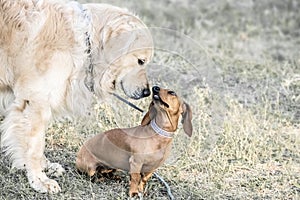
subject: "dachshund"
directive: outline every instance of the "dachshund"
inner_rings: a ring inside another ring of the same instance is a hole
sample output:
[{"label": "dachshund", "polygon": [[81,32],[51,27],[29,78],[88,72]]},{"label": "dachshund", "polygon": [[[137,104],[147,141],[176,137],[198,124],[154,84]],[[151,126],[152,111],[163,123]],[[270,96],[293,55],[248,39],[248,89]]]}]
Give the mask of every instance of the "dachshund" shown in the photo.
[{"label": "dachshund", "polygon": [[129,196],[131,197],[143,193],[144,187],[146,183],[156,169],[162,165],[169,155],[171,148],[172,138],[178,126],[178,122],[181,114],[184,132],[191,138],[192,132],[192,112],[190,106],[179,98],[175,92],[167,89],[163,89],[157,86],[152,87],[153,99],[146,114],[142,120],[141,125],[131,128],[127,128],[121,129],[119,128],[107,131],[101,134],[98,134],[84,143],[77,155],[76,166],[79,171],[87,173],[89,176],[93,176],[101,168],[120,169],[130,172],[130,183]]}]

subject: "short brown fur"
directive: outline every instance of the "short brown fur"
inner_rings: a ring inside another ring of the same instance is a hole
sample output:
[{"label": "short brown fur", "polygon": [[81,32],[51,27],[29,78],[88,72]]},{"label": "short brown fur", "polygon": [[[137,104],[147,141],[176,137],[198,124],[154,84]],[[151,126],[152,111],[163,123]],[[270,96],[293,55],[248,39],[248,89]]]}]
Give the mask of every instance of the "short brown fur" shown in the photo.
[{"label": "short brown fur", "polygon": [[97,135],[85,142],[78,153],[76,162],[76,166],[80,171],[85,172],[92,177],[96,173],[98,167],[107,167],[115,169],[121,169],[127,171],[129,171],[131,179],[129,194],[129,196],[133,196],[143,191],[146,183],[156,169],[163,164],[169,154],[171,147],[172,137],[165,137],[155,132],[150,124],[151,120],[155,120],[158,126],[166,131],[171,132],[176,131],[180,115],[185,117],[189,116],[188,119],[183,118],[184,130],[189,137],[192,133],[191,115],[192,116],[190,107],[176,96],[170,94],[168,89],[160,89],[159,96],[160,100],[156,100],[153,96],[153,100],[149,107],[149,110],[143,119],[141,125],[133,128],[113,129]]}]

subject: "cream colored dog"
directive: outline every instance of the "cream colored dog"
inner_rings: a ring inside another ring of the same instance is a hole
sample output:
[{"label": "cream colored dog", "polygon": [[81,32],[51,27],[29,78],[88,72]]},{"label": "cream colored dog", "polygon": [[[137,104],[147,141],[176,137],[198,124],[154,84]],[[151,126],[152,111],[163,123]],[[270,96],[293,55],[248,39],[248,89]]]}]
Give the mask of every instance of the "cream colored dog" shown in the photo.
[{"label": "cream colored dog", "polygon": [[10,156],[14,168],[26,169],[29,183],[37,191],[55,193],[61,190],[56,181],[49,179],[43,171],[47,167],[60,173],[64,169],[58,164],[49,162],[44,155],[45,141],[45,132],[48,122],[54,117],[70,114],[77,114],[82,115],[86,113],[92,101],[94,93],[100,100],[114,92],[116,88],[120,88],[129,97],[137,99],[150,95],[144,66],[151,60],[153,52],[152,38],[149,31],[140,19],[123,9],[104,4],[88,4],[84,5],[74,2],[43,0],[0,0],[0,113],[6,117],[1,126],[2,133],[1,138],[1,145],[7,156]]},{"label": "cream colored dog", "polygon": [[78,153],[76,161],[76,166],[80,171],[88,173],[92,177],[99,169],[104,168],[122,169],[130,172],[130,183],[129,196],[133,196],[139,193],[143,193],[145,184],[157,168],[162,165],[167,158],[171,149],[172,137],[177,128],[180,116],[182,116],[183,129],[188,136],[192,136],[192,112],[190,106],[179,98],[174,91],[160,88],[156,86],[153,89],[153,100],[149,106],[149,110],[142,121],[141,126],[119,129],[113,129],[97,135],[85,142]]}]

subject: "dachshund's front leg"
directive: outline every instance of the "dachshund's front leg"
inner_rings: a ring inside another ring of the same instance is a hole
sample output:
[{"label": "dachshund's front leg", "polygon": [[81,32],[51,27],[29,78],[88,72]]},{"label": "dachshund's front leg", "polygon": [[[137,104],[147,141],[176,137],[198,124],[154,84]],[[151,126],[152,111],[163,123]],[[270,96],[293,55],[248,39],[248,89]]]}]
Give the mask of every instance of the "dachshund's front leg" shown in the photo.
[{"label": "dachshund's front leg", "polygon": [[140,173],[142,168],[142,164],[138,162],[136,162],[136,160],[134,156],[131,156],[129,160],[130,166],[130,185],[129,196],[132,197],[139,194],[139,192],[140,192],[138,187],[141,180],[141,175]]}]

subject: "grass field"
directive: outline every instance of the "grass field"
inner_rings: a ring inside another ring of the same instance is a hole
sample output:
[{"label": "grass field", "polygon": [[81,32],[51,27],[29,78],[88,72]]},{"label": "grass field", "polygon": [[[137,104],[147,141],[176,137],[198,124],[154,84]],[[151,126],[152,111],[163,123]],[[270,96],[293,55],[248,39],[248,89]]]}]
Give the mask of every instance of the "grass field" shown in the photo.
[{"label": "grass field", "polygon": [[[157,172],[170,186],[175,199],[300,199],[300,12],[300,4],[298,0],[275,1],[263,0],[259,1],[209,0],[130,1],[114,0],[101,1],[128,8],[140,16],[151,29],[156,46],[154,59],[148,68],[148,74],[151,84],[174,89],[192,106],[194,131],[192,138],[188,138],[180,127],[174,139],[172,153],[169,159]],[[138,112],[113,99],[111,104],[94,105],[94,119],[88,121],[81,119],[73,121],[63,120],[53,123],[47,132],[47,147],[46,154],[51,161],[60,163],[66,168],[66,174],[56,179],[62,188],[62,192],[56,195],[38,194],[30,188],[24,171],[11,169],[7,158],[0,158],[0,199],[128,199],[128,174],[120,172],[121,180],[106,179],[100,182],[93,182],[87,176],[78,174],[74,166],[76,154],[83,141],[97,133],[116,127],[126,127],[138,125],[143,117]],[[145,199],[168,199],[166,188],[153,176],[147,185]],[[139,101],[132,101],[144,109],[148,107],[150,98]]]}]

